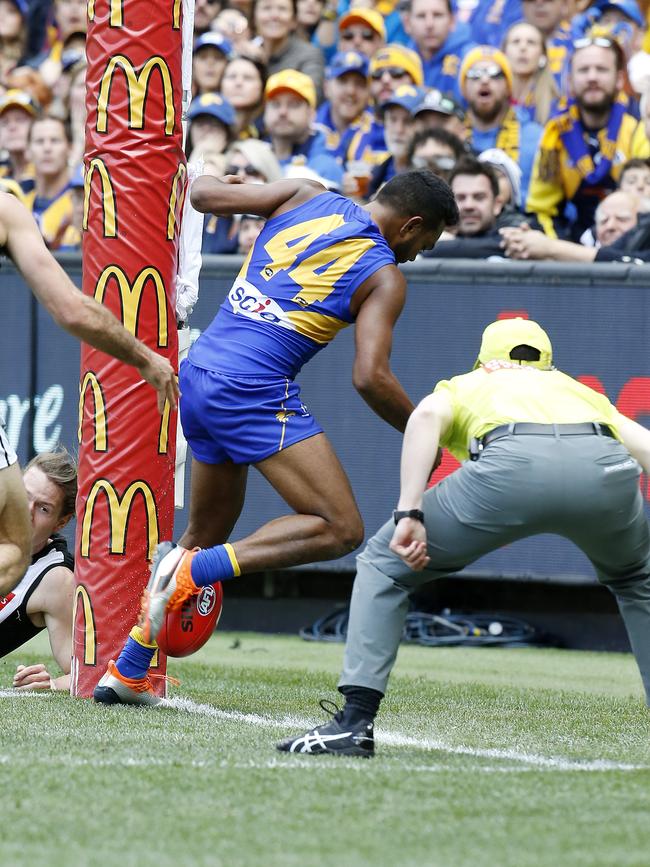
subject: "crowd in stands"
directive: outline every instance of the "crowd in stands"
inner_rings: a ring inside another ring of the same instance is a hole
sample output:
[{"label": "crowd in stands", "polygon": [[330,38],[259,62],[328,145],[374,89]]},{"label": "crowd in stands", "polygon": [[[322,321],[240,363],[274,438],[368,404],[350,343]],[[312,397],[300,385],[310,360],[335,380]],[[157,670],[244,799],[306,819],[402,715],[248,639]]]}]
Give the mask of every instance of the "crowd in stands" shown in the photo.
[{"label": "crowd in stands", "polygon": [[[412,168],[429,168],[449,182],[459,205],[460,223],[427,254],[433,257],[549,259],[569,261],[650,261],[650,0],[324,0],[196,0],[194,14],[193,97],[187,113],[186,156],[214,175],[239,174],[249,183],[266,183],[285,177],[309,177],[363,204],[392,176]],[[19,196],[32,211],[51,250],[76,250],[81,246],[87,13],[86,0],[0,0],[0,190]],[[264,224],[254,215],[235,218],[205,217],[203,248],[206,253],[246,253]]]}]

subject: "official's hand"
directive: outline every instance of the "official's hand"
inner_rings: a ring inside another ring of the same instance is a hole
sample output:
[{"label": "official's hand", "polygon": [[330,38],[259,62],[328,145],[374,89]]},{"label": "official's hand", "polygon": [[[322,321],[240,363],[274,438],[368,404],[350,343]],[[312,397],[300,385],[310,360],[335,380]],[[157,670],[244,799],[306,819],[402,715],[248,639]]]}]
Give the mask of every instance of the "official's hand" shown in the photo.
[{"label": "official's hand", "polygon": [[52,688],[53,680],[46,668],[44,664],[37,664],[29,666],[18,665],[13,680],[13,688],[21,690],[48,689]]},{"label": "official's hand", "polygon": [[396,526],[390,545],[390,550],[397,554],[413,571],[420,571],[426,567],[430,561],[427,551],[426,540],[426,530],[422,522],[409,518],[403,518]]},{"label": "official's hand", "polygon": [[169,361],[151,350],[147,362],[138,369],[144,380],[153,386],[157,393],[158,410],[162,414],[166,401],[169,401],[171,408],[176,409],[180,392],[176,375]]}]

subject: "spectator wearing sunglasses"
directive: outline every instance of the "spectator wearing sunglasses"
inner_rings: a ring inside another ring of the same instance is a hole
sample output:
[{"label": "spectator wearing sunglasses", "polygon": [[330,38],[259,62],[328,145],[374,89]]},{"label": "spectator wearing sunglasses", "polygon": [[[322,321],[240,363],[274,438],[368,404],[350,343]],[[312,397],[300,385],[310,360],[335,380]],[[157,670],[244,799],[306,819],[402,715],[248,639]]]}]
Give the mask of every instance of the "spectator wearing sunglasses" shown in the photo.
[{"label": "spectator wearing sunglasses", "polygon": [[[424,78],[421,60],[416,52],[404,46],[396,44],[388,44],[373,56],[369,66],[371,105],[377,108],[386,103],[401,86],[422,87]],[[390,154],[385,141],[383,124],[378,116],[367,130],[358,132],[353,139],[348,152],[348,160],[361,161],[377,166],[385,161]]]},{"label": "spectator wearing sunglasses", "polygon": [[467,153],[464,143],[458,137],[441,127],[417,131],[411,140],[408,152],[409,165],[415,169],[429,169],[448,183],[451,174],[458,160]]},{"label": "spectator wearing sunglasses", "polygon": [[386,30],[383,16],[377,11],[373,9],[352,7],[346,14],[342,16],[338,25],[339,29],[338,51],[355,51],[365,55],[369,60],[386,42]]},{"label": "spectator wearing sunglasses", "polygon": [[[234,142],[225,155],[225,174],[238,176],[244,183],[255,184],[271,183],[281,179],[283,175],[282,168],[268,143],[253,139]],[[202,253],[228,254],[237,252],[239,243],[239,220],[233,217],[218,217],[214,215],[206,215],[203,232]]]},{"label": "spectator wearing sunglasses", "polygon": [[600,201],[616,187],[624,163],[633,155],[633,139],[640,123],[627,109],[627,100],[621,92],[623,77],[623,57],[619,46],[610,38],[597,36],[576,40],[570,66],[570,85],[574,102],[567,111],[552,119],[545,126],[534,168],[526,209],[535,214],[546,235],[577,241],[593,223],[596,209]]},{"label": "spectator wearing sunglasses", "polygon": [[287,69],[269,76],[265,90],[264,125],[274,153],[283,168],[293,165],[305,166],[339,187],[343,174],[340,164],[327,153],[325,134],[314,128],[316,104],[316,89],[310,77],[294,69]]},{"label": "spectator wearing sunglasses", "polygon": [[326,101],[319,106],[316,116],[316,128],[325,135],[327,153],[344,165],[347,161],[348,153],[352,141],[358,132],[369,131],[373,121],[373,115],[368,108],[370,96],[368,74],[368,59],[362,54],[355,51],[345,51],[336,53],[326,70],[325,89]]},{"label": "spectator wearing sunglasses", "polygon": [[458,74],[463,56],[474,46],[471,31],[466,24],[455,24],[451,0],[405,0],[401,6],[405,29],[411,40],[410,47],[418,53],[422,62],[424,74],[424,84],[428,87],[435,88],[459,98]]},{"label": "spectator wearing sunglasses", "polygon": [[460,72],[460,86],[468,105],[466,118],[467,140],[476,153],[495,147],[502,150],[522,168],[522,201],[525,201],[536,152],[543,128],[538,124],[528,120],[520,110],[510,104],[512,92],[512,75],[508,61],[503,52],[488,46],[479,46],[465,55]]}]

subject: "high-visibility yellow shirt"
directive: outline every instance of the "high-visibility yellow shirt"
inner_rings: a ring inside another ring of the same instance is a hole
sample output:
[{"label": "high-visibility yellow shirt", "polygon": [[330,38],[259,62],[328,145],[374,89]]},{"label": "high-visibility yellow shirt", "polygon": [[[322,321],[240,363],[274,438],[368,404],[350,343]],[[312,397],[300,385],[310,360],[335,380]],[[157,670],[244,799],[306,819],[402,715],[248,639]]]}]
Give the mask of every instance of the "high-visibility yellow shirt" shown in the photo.
[{"label": "high-visibility yellow shirt", "polygon": [[438,382],[433,392],[445,394],[452,405],[454,421],[441,439],[441,445],[445,447],[460,461],[468,460],[470,439],[481,437],[490,430],[512,422],[528,422],[544,424],[562,424],[597,422],[608,425],[618,438],[619,412],[606,397],[558,370],[541,370],[533,366],[502,361],[492,361],[469,373]]}]

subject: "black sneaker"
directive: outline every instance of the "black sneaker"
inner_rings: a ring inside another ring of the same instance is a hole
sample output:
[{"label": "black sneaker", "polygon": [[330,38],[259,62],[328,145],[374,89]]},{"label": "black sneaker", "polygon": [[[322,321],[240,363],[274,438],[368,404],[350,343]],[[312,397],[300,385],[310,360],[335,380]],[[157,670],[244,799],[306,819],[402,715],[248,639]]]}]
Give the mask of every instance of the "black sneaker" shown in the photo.
[{"label": "black sneaker", "polygon": [[369,758],[374,756],[374,744],[373,723],[369,721],[361,721],[353,726],[342,726],[343,711],[331,702],[324,700],[319,703],[323,710],[332,714],[332,720],[328,723],[314,728],[302,735],[291,737],[279,742],[275,747],[280,751],[313,755],[328,754]]}]

